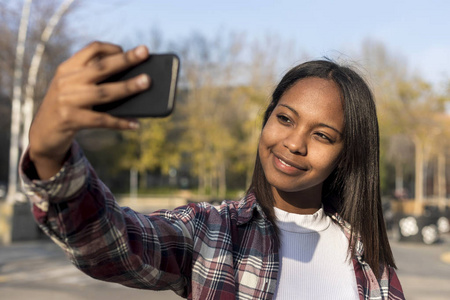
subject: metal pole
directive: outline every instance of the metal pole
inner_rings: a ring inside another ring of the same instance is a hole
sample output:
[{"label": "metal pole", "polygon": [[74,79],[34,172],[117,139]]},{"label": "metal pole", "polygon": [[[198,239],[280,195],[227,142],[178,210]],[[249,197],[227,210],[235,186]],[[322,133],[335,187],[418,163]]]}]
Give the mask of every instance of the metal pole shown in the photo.
[{"label": "metal pole", "polygon": [[11,118],[10,154],[9,163],[9,173],[8,188],[7,203],[14,203],[17,191],[17,180],[19,153],[19,140],[21,117],[22,77],[23,61],[26,38],[31,4],[32,0],[25,0],[22,12],[16,49],[16,56],[14,76],[14,81],[12,105]]}]

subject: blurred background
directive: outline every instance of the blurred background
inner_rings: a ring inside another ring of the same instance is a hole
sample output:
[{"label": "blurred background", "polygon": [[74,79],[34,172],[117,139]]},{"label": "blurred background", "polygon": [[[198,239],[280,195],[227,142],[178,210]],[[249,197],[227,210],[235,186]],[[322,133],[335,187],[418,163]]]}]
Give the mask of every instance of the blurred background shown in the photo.
[{"label": "blurred background", "polygon": [[[94,40],[109,41],[128,49],[144,43],[155,53],[172,52],[181,56],[181,67],[175,111],[169,118],[141,120],[141,128],[135,132],[118,132],[106,130],[82,131],[77,137],[91,163],[122,204],[146,212],[161,208],[171,208],[192,201],[216,202],[225,199],[237,199],[243,195],[250,182],[263,112],[274,87],[288,69],[306,60],[325,58],[353,66],[369,83],[375,95],[379,118],[381,142],[381,187],[386,220],[399,268],[399,275],[409,299],[448,299],[450,276],[449,202],[450,188],[450,21],[450,2],[442,0],[420,1],[295,1],[291,0],[269,1],[223,1],[67,0],[0,0],[0,289],[12,299],[27,299],[26,286],[31,294],[55,292],[55,288],[45,282],[73,270],[34,225],[29,208],[17,182],[17,162],[27,143],[28,128],[57,66],[75,52]],[[76,272],[77,279],[58,286],[57,299],[96,299],[97,285]],[[111,291],[111,297],[134,293],[135,298],[150,294],[105,285],[101,292]],[[31,287],[28,268],[35,268],[42,281]],[[92,294],[79,293],[78,286],[92,287]],[[43,276],[43,265],[50,266],[52,276]],[[169,300],[172,294],[157,294]]]}]

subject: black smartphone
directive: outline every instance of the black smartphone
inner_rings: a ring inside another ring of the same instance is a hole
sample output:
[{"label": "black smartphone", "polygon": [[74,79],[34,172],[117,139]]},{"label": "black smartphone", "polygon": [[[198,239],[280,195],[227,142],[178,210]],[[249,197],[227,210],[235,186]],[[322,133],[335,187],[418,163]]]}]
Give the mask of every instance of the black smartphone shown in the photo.
[{"label": "black smartphone", "polygon": [[126,80],[144,73],[148,74],[151,79],[151,84],[150,88],[140,93],[112,102],[94,106],[93,110],[102,112],[106,112],[114,116],[121,117],[143,118],[150,117],[164,117],[170,115],[174,108],[177,82],[180,64],[178,56],[169,52],[168,54],[151,54],[147,60],[129,69],[114,75],[102,82],[112,82]]}]

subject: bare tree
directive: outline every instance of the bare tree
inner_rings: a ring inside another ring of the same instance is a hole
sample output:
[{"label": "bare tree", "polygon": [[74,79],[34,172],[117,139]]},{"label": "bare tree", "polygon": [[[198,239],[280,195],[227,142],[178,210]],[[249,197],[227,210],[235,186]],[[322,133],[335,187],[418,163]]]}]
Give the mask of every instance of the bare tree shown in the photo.
[{"label": "bare tree", "polygon": [[394,165],[395,171],[395,194],[399,197],[405,197],[404,175],[404,171],[405,165],[407,165],[414,160],[414,145],[411,139],[407,135],[403,134],[394,134],[389,137],[389,143],[387,146],[387,153],[386,158]]},{"label": "bare tree", "polygon": [[68,10],[74,0],[64,0],[47,23],[41,35],[40,40],[36,46],[36,49],[33,55],[28,73],[28,78],[26,84],[26,92],[23,109],[23,115],[24,119],[23,122],[22,145],[24,150],[28,145],[28,138],[29,130],[33,116],[34,104],[34,95],[38,72],[43,56],[47,44],[57,25],[61,19]]},{"label": "bare tree", "polygon": [[[414,161],[415,213],[420,214],[422,210],[425,196],[425,174],[429,162],[447,147],[442,141],[443,134],[442,129],[443,123],[440,117],[445,110],[442,97],[436,94],[432,87],[419,76],[413,76],[409,74],[404,60],[400,57],[388,52],[382,43],[367,41],[363,44],[362,53],[362,59],[370,74],[373,74],[372,81],[377,102],[381,136],[383,141],[390,141],[383,145],[383,151],[387,153],[387,157],[396,169],[396,189],[402,186],[402,167],[408,165],[408,161]],[[442,166],[444,163],[441,155],[439,166],[439,174],[445,173]],[[410,143],[414,144],[414,159],[410,155]],[[437,179],[441,181],[440,186],[444,185],[441,179]],[[439,142],[435,143],[436,138],[439,138]]]},{"label": "bare tree", "polygon": [[19,156],[19,147],[21,107],[22,84],[23,74],[23,62],[25,50],[25,44],[27,33],[30,12],[31,4],[31,0],[26,0],[23,6],[17,42],[14,74],[13,97],[12,101],[11,124],[10,149],[9,164],[9,170],[8,193],[7,202],[12,203],[16,200],[17,184],[17,168]]},{"label": "bare tree", "polygon": [[[0,44],[2,58],[0,72],[2,87],[15,85],[13,90],[3,89],[2,93],[13,98],[12,103],[10,143],[8,202],[13,202],[16,194],[18,158],[21,150],[26,146],[26,136],[20,141],[20,134],[24,131],[22,114],[23,106],[22,92],[27,82],[21,82],[25,77],[32,79],[38,71],[39,60],[34,59],[32,73],[29,72],[35,46],[41,42],[35,57],[44,60],[44,67],[40,69],[39,80],[29,83],[35,88],[27,89],[35,94],[28,97],[28,123],[30,122],[33,112],[32,104],[40,102],[57,65],[64,59],[68,57],[71,45],[71,39],[64,31],[64,26],[54,27],[56,19],[52,20],[56,38],[63,36],[65,43],[58,43],[57,39],[49,40],[51,31],[47,30],[42,41],[42,32],[59,2],[55,1],[33,2],[27,0],[23,3],[11,3],[3,1],[0,3],[1,13],[3,17],[1,21],[2,42]],[[42,42],[47,46],[47,53],[42,51]],[[20,29],[17,25],[23,14]],[[14,46],[19,51],[14,51]],[[22,9],[24,13],[20,13]]]}]

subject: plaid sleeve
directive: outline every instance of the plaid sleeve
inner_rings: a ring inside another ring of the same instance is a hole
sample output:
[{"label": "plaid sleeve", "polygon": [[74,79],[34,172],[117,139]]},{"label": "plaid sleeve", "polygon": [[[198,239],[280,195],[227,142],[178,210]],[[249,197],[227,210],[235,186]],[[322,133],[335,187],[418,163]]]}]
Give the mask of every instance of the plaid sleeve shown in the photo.
[{"label": "plaid sleeve", "polygon": [[21,176],[26,193],[33,205],[33,213],[38,224],[67,254],[74,265],[90,276],[99,279],[118,283],[132,287],[158,290],[171,289],[181,296],[186,296],[192,267],[193,229],[193,218],[196,213],[196,207],[191,205],[170,212],[166,211],[156,212],[150,215],[142,215],[128,208],[120,208],[109,189],[100,181],[78,146],[74,144],[68,159],[59,173],[47,181],[31,180],[34,173],[32,163],[26,153],[21,162]]},{"label": "plaid sleeve", "polygon": [[60,171],[51,178],[47,180],[39,180],[33,163],[30,159],[28,149],[24,154],[21,160],[19,168],[19,174],[22,181],[22,187],[25,193],[35,207],[43,212],[47,212],[50,198],[53,204],[75,196],[84,187],[87,173],[86,165],[88,164],[78,144],[74,143],[71,148],[63,165]]}]

